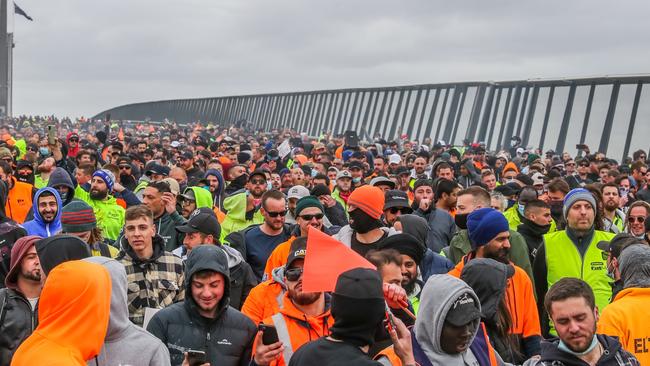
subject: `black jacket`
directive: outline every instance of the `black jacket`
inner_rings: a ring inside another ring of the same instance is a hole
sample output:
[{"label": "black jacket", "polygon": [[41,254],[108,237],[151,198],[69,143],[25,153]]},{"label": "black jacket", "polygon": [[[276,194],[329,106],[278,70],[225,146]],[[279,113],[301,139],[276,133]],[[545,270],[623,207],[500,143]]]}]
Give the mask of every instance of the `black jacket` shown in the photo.
[{"label": "black jacket", "polygon": [[[598,339],[605,351],[597,363],[598,366],[631,366],[640,365],[637,359],[631,354],[622,348],[621,344],[616,338],[604,335],[597,335]],[[542,341],[541,348],[541,360],[535,365],[542,366],[581,366],[588,365],[584,361],[570,354],[558,349],[559,339],[548,341]]]},{"label": "black jacket", "polygon": [[37,325],[37,314],[38,304],[33,312],[29,302],[22,294],[12,289],[5,288],[0,290],[0,365],[9,365],[12,357],[14,353],[20,345],[33,331]]},{"label": "black jacket", "polygon": [[[183,358],[183,353],[190,349],[204,351],[208,362],[212,365],[227,366],[248,365],[251,359],[253,341],[256,334],[256,327],[250,319],[229,305],[230,288],[228,259],[222,248],[212,245],[202,245],[193,249],[186,261],[185,283],[187,295],[183,303],[176,303],[156,313],[148,325],[147,330],[162,341],[169,349],[172,365],[181,365]],[[203,270],[211,270],[222,274],[225,278],[225,287],[223,296],[218,305],[216,317],[212,319],[206,318],[199,314],[198,307],[191,294],[191,286],[193,274]]]},{"label": "black jacket", "polygon": [[325,207],[325,214],[329,220],[332,225],[342,227],[348,225],[349,221],[344,209],[342,205],[337,201],[335,201],[335,205],[331,207]]},{"label": "black jacket", "polygon": [[546,227],[542,227],[538,225],[524,217],[521,217],[522,222],[517,228],[517,232],[521,234],[524,238],[527,244],[530,261],[533,264],[537,249],[544,243],[543,236],[545,234],[549,232],[550,226]]}]

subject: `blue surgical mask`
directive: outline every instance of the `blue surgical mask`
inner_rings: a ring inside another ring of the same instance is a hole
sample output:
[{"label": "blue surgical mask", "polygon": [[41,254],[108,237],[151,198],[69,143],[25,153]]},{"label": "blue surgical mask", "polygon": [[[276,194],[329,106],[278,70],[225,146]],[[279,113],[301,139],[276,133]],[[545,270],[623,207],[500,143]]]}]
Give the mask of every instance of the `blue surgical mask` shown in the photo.
[{"label": "blue surgical mask", "polygon": [[49,155],[50,153],[49,148],[45,147],[39,147],[39,151],[40,155],[45,156]]},{"label": "blue surgical mask", "polygon": [[352,179],[353,183],[355,183],[355,184],[360,182],[361,180],[361,178],[360,177],[356,177]]},{"label": "blue surgical mask", "polygon": [[525,206],[524,204],[518,203],[518,207],[517,209],[520,215],[523,216],[524,216]]},{"label": "blue surgical mask", "polygon": [[271,180],[268,180],[267,183],[267,190],[271,190],[273,189],[273,185]]},{"label": "blue surgical mask", "polygon": [[590,345],[585,351],[581,352],[575,352],[570,349],[561,339],[558,346],[558,348],[562,351],[571,354],[577,357],[580,357],[585,355],[592,351],[592,350],[597,346],[598,342],[596,335],[594,334],[592,341]]}]

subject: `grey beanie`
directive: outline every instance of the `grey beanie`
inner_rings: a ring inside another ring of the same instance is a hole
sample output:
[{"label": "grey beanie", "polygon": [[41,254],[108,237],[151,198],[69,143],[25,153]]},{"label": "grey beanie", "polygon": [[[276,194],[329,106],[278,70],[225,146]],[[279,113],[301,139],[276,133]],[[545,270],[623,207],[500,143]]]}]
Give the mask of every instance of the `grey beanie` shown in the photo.
[{"label": "grey beanie", "polygon": [[645,244],[636,244],[626,247],[621,253],[619,259],[619,266],[623,283],[625,289],[633,287],[640,288],[646,288],[650,287],[650,246],[644,243]]},{"label": "grey beanie", "polygon": [[581,188],[577,188],[570,191],[565,197],[563,201],[563,212],[565,219],[569,210],[577,201],[583,200],[589,202],[595,213],[596,207],[596,202],[594,196],[587,189]]}]

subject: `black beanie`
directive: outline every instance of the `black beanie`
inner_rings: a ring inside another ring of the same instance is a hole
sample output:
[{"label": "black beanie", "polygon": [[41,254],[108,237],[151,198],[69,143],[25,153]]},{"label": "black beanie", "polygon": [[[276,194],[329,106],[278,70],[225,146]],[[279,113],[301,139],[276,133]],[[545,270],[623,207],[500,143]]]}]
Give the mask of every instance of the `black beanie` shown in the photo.
[{"label": "black beanie", "polygon": [[312,196],[319,197],[323,195],[331,195],[331,191],[330,190],[326,185],[322,184],[318,184],[312,189],[311,194]]},{"label": "black beanie", "polygon": [[69,261],[83,259],[91,256],[91,252],[89,246],[78,237],[71,235],[57,235],[52,237],[42,239],[36,242],[35,245],[41,268],[46,276],[55,267],[61,263]]},{"label": "black beanie", "polygon": [[332,337],[359,347],[370,345],[374,342],[374,336],[385,315],[385,304],[382,281],[378,271],[370,269],[356,268],[343,273],[338,277],[331,301],[331,313],[334,318],[334,324],[331,329]]}]

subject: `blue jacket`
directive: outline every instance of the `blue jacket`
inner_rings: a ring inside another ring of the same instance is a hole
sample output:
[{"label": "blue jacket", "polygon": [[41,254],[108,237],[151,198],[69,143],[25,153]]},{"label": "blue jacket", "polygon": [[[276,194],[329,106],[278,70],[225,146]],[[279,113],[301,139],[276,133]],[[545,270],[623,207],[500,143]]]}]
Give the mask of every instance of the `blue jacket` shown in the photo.
[{"label": "blue jacket", "polygon": [[[36,235],[44,238],[52,236],[61,231],[61,220],[62,202],[59,194],[56,189],[49,187],[45,187],[38,190],[35,195],[33,200],[35,208],[34,211],[34,219],[26,222],[22,225],[26,231],[28,235]],[[40,197],[44,192],[49,192],[54,195],[57,203],[57,213],[53,221],[49,223],[45,223],[42,218],[38,209],[38,201]]]},{"label": "blue jacket", "polygon": [[439,274],[445,274],[455,267],[450,260],[443,256],[439,254],[435,253],[428,248],[424,257],[419,266],[423,282],[426,283],[427,279],[432,275]]}]

